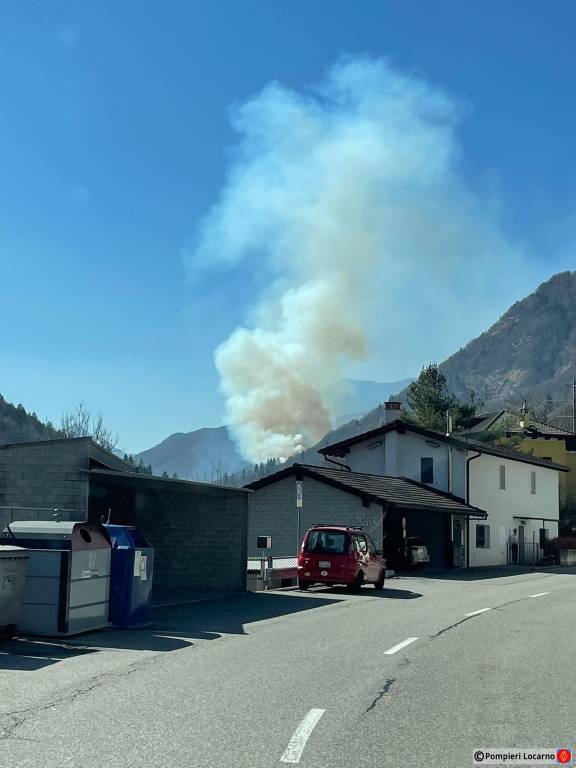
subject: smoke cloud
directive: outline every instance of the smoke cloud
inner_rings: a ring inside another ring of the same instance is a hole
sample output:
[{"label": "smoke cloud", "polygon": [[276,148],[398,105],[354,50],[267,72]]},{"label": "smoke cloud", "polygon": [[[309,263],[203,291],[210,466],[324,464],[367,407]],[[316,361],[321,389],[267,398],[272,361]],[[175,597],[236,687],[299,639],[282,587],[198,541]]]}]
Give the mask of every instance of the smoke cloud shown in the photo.
[{"label": "smoke cloud", "polygon": [[[438,334],[470,301],[485,296],[494,275],[489,271],[520,263],[522,254],[501,235],[494,207],[474,194],[462,178],[459,147],[455,135],[459,115],[455,104],[443,93],[420,80],[391,69],[385,61],[362,58],[340,62],[318,87],[301,94],[275,83],[233,111],[233,124],[240,138],[221,197],[202,222],[193,256],[194,269],[216,265],[233,268],[247,261],[251,270],[267,276],[267,283],[243,327],[239,327],[216,349],[215,360],[226,401],[226,418],[245,457],[256,462],[272,456],[285,458],[320,439],[331,427],[331,417],[322,392],[353,364],[384,348],[387,339],[427,331],[426,316]],[[468,286],[464,301],[457,302],[463,286]]]}]

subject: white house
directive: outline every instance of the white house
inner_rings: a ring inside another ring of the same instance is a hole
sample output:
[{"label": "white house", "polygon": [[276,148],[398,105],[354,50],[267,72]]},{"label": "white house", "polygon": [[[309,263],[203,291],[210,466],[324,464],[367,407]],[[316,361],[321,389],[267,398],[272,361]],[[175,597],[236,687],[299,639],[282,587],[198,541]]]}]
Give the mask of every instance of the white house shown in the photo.
[{"label": "white house", "polygon": [[[454,567],[505,564],[515,558],[510,547],[512,534],[519,540],[518,559],[520,563],[529,564],[537,557],[544,539],[558,535],[559,511],[559,473],[569,471],[567,467],[491,444],[476,442],[426,429],[399,419],[400,403],[386,403],[386,418],[382,426],[338,443],[323,447],[320,452],[326,460],[346,471],[407,478],[460,499],[470,506],[488,512],[487,520],[475,520],[463,515],[452,514],[450,536],[452,544]],[[408,535],[426,536],[425,523],[419,522],[417,530],[408,531]]]}]

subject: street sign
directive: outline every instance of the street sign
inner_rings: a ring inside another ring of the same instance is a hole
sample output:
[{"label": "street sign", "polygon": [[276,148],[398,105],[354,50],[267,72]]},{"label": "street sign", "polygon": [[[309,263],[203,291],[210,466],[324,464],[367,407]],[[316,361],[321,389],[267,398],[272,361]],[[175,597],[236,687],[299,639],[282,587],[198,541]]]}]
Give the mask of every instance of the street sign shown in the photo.
[{"label": "street sign", "polygon": [[303,508],[303,481],[296,481],[296,504],[297,508]]}]

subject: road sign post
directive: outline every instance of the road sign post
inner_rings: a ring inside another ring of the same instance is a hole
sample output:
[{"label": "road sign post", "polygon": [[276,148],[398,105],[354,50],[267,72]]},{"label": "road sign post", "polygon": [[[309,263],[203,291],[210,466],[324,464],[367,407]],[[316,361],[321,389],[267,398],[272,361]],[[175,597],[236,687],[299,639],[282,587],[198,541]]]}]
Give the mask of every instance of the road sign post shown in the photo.
[{"label": "road sign post", "polygon": [[303,481],[299,480],[296,483],[296,497],[297,519],[297,541],[296,558],[298,558],[301,542],[300,522],[301,518],[301,510],[303,507]]}]

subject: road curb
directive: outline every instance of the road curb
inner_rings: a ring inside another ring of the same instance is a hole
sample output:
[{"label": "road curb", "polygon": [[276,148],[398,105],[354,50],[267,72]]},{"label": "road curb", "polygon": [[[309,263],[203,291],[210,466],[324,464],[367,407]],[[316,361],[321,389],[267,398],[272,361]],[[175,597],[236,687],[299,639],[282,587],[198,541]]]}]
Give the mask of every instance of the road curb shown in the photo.
[{"label": "road curb", "polygon": [[153,602],[151,606],[153,609],[169,607],[174,607],[182,605],[186,605],[233,598],[247,593],[245,592],[238,592],[234,593],[230,593],[200,596],[185,598],[162,601],[163,602]]}]

